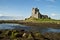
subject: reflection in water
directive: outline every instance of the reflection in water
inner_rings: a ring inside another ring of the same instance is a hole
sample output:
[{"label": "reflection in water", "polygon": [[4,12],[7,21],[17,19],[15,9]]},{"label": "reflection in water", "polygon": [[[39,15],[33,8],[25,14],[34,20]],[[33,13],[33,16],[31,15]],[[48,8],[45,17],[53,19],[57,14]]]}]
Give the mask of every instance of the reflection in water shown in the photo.
[{"label": "reflection in water", "polygon": [[60,32],[60,29],[46,28],[36,27],[30,27],[18,24],[0,24],[0,30],[5,29],[17,29],[15,30],[25,29],[27,31],[39,31],[43,33],[44,32],[58,32],[56,33]]},{"label": "reflection in water", "polygon": [[60,29],[58,29],[48,28],[48,32],[60,32]]}]

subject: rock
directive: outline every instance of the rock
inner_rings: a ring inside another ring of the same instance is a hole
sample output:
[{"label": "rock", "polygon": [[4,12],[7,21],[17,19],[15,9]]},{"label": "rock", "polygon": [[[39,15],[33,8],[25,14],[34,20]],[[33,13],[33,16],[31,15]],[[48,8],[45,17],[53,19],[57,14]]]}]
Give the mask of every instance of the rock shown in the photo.
[{"label": "rock", "polygon": [[25,32],[22,36],[24,36],[22,37],[26,36],[26,34]]},{"label": "rock", "polygon": [[2,34],[2,31],[0,31],[0,34]]},{"label": "rock", "polygon": [[27,39],[30,40],[34,40],[33,36],[32,36],[30,32]]}]

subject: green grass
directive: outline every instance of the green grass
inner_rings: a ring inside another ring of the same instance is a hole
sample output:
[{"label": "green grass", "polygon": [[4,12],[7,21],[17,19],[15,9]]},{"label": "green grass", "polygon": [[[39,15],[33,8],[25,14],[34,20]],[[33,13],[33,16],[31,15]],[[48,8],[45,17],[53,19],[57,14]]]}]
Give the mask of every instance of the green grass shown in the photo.
[{"label": "green grass", "polygon": [[29,22],[33,22],[44,23],[55,23],[60,24],[60,20],[50,19],[45,18],[47,19],[42,19],[38,18],[40,19],[33,18],[29,18],[26,20],[25,21]]}]

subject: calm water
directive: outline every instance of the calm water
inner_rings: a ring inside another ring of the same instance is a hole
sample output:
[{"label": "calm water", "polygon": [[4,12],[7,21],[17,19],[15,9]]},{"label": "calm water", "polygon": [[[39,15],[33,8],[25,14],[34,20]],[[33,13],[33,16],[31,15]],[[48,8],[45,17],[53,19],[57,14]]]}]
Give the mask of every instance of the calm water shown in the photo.
[{"label": "calm water", "polygon": [[56,32],[56,33],[60,32],[60,29],[46,28],[36,27],[30,27],[18,24],[0,24],[0,30],[10,29],[14,29],[19,30],[23,29],[27,31],[35,31],[46,32]]}]

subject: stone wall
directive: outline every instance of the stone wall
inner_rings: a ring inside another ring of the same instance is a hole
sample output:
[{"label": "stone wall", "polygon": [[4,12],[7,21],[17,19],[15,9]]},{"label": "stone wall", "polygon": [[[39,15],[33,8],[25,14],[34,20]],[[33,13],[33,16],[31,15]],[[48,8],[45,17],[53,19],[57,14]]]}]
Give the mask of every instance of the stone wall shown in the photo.
[{"label": "stone wall", "polygon": [[48,18],[48,16],[47,15],[43,15],[40,13],[38,8],[32,8],[32,17],[37,18]]}]

